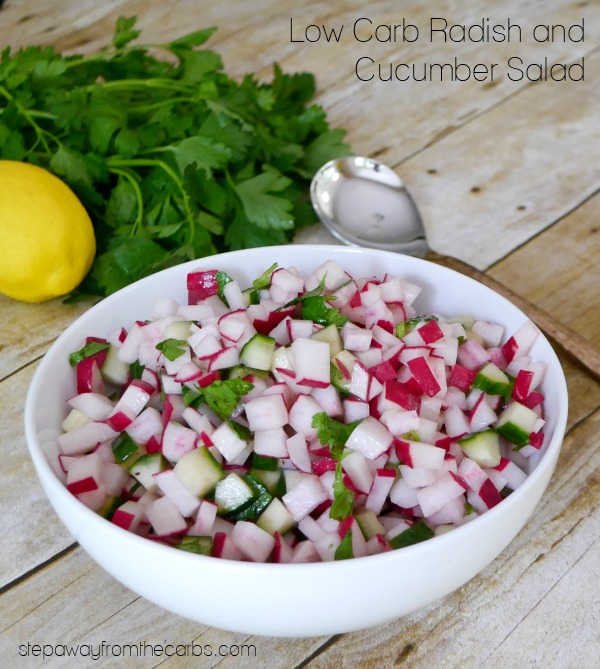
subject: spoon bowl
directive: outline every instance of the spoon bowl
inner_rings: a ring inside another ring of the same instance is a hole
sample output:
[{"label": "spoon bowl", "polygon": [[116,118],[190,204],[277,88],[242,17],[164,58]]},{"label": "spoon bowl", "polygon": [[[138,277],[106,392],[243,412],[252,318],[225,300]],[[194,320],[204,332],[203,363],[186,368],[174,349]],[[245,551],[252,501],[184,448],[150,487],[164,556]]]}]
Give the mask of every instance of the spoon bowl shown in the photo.
[{"label": "spoon bowl", "polygon": [[310,192],[312,204],[321,221],[336,238],[346,244],[373,248],[423,257],[428,249],[423,223],[418,208],[397,173],[389,167],[373,159],[357,156],[351,156],[332,160],[321,167],[312,180]]}]

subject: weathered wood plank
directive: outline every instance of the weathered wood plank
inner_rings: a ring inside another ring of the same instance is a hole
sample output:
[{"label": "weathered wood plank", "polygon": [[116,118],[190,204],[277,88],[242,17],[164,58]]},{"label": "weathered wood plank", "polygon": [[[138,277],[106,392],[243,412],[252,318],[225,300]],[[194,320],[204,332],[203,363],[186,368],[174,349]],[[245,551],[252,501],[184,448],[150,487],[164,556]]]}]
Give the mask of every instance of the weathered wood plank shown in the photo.
[{"label": "weathered wood plank", "polygon": [[43,491],[33,467],[25,441],[23,423],[23,410],[25,394],[36,365],[32,364],[10,378],[0,383],[0,404],[3,408],[0,448],[0,496],[4,511],[0,517],[0,587],[4,586],[73,543],[73,539],[56,516]]}]

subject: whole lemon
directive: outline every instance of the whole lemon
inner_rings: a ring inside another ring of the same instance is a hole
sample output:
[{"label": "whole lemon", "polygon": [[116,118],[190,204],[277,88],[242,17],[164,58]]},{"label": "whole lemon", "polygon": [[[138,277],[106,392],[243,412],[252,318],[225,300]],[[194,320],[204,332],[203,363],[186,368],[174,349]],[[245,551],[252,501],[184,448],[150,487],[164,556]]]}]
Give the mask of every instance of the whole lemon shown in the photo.
[{"label": "whole lemon", "polygon": [[96,251],[96,243],[92,223],[84,207],[70,188],[61,180],[45,169],[28,163],[0,159],[0,292],[12,298],[28,302],[40,302],[66,294],[75,288],[85,276],[90,268]]}]

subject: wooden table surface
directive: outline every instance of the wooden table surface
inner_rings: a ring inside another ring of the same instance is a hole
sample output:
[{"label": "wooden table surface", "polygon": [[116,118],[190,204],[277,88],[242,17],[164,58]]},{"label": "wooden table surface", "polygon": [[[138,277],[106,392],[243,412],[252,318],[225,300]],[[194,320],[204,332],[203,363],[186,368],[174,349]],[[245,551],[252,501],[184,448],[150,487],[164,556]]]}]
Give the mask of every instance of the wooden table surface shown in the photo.
[{"label": "wooden table surface", "polygon": [[[287,71],[313,71],[318,81],[317,101],[325,107],[332,125],[345,128],[354,153],[376,157],[398,170],[421,208],[432,248],[468,262],[509,286],[600,347],[600,52],[600,1],[548,0],[536,3],[445,0],[434,8],[423,1],[392,2],[257,0],[250,2],[186,0],[6,0],[0,10],[0,48],[48,43],[65,52],[91,52],[108,42],[118,15],[137,15],[146,41],[163,41],[201,27],[220,26],[207,46],[222,53],[227,73],[238,78],[250,70],[268,80],[275,60]],[[593,669],[600,666],[600,390],[593,378],[560,352],[568,382],[571,409],[563,450],[547,494],[523,532],[487,569],[457,592],[412,615],[374,629],[332,637],[289,639],[254,637],[209,628],[161,610],[120,585],[92,561],[66,532],[43,495],[28,455],[23,430],[24,397],[37,364],[51,343],[88,305],[67,306],[59,300],[30,306],[1,298],[0,401],[2,407],[0,489],[3,504],[0,525],[0,653],[3,667],[249,667],[282,668],[318,667],[493,668]],[[378,81],[377,66],[355,71],[356,62],[365,56],[382,65],[383,79],[391,63],[436,63],[497,64],[493,81]],[[65,660],[62,645],[104,643],[111,645],[146,643],[211,645],[212,656]],[[450,24],[517,23],[522,29],[522,41],[444,42],[441,33],[428,34],[430,18],[444,19]],[[583,81],[514,81],[524,69],[508,68],[508,58],[521,58],[524,63],[580,64],[570,70],[575,80],[584,64]],[[420,27],[419,40],[385,42],[385,25],[403,22]],[[535,41],[532,30],[538,24],[568,27],[566,41],[557,26],[553,42]],[[316,26],[343,27],[340,41],[315,40]],[[309,229],[297,241],[333,241],[318,229]],[[46,645],[54,657],[35,656],[33,644]]]}]

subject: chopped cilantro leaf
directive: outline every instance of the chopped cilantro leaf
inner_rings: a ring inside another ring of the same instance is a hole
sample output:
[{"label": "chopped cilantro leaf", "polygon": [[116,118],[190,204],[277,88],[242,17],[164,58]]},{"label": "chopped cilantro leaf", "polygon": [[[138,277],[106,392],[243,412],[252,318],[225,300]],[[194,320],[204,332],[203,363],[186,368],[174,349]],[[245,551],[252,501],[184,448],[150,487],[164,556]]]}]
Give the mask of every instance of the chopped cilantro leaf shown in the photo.
[{"label": "chopped cilantro leaf", "polygon": [[156,349],[160,351],[168,360],[173,361],[185,353],[186,348],[189,344],[186,340],[170,338],[156,344]]},{"label": "chopped cilantro leaf", "polygon": [[83,360],[109,348],[111,344],[107,343],[94,341],[91,341],[77,351],[69,355],[69,362],[71,366],[74,366]]},{"label": "chopped cilantro leaf", "polygon": [[325,445],[329,446],[333,457],[340,458],[345,445],[352,432],[361,421],[358,420],[348,424],[343,423],[332,418],[325,412],[321,412],[314,415],[311,424],[313,428],[317,428],[317,438]]},{"label": "chopped cilantro leaf", "polygon": [[334,559],[337,560],[349,559],[354,557],[352,545],[352,529],[349,529],[343,538],[336,550],[334,554]]},{"label": "chopped cilantro leaf", "polygon": [[333,485],[333,491],[334,497],[332,505],[330,508],[329,515],[332,519],[343,520],[352,514],[355,496],[353,491],[344,484],[343,479],[343,473],[340,459],[336,464],[335,477]]},{"label": "chopped cilantro leaf", "polygon": [[197,408],[204,402],[223,420],[228,420],[238,406],[242,396],[248,393],[254,387],[253,384],[240,378],[234,378],[225,380],[217,380],[202,388],[192,388],[188,386],[182,386],[182,398],[185,405]]},{"label": "chopped cilantro leaf", "polygon": [[335,325],[341,327],[348,321],[348,317],[342,314],[338,309],[332,308],[327,306],[328,298],[323,296],[313,296],[303,300],[301,306],[302,317],[324,326],[331,325]]}]

